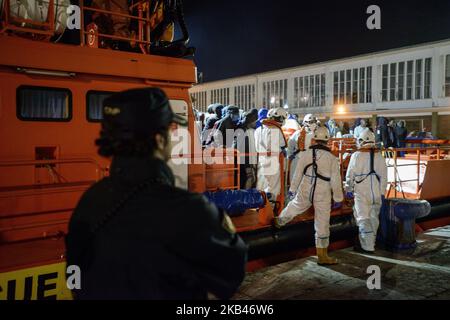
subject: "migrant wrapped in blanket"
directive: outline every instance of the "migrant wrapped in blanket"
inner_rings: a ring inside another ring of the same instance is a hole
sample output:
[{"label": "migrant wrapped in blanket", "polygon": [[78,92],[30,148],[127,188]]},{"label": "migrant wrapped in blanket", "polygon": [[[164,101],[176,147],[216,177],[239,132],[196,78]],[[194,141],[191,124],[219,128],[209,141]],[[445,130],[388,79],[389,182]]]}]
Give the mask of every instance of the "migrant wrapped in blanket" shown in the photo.
[{"label": "migrant wrapped in blanket", "polygon": [[239,215],[243,213],[248,209],[257,208],[261,208],[265,205],[265,201],[263,196],[259,190],[255,189],[250,189],[248,190],[223,190],[212,192],[205,192],[204,194],[208,199],[211,202],[215,203],[217,207],[222,209],[226,211],[230,216],[235,216]]},{"label": "migrant wrapped in blanket", "polygon": [[380,226],[377,241],[387,249],[393,251],[411,249],[416,247],[415,228],[415,220],[426,216],[431,212],[431,207],[428,201],[424,200],[396,199],[384,199],[380,214]]}]

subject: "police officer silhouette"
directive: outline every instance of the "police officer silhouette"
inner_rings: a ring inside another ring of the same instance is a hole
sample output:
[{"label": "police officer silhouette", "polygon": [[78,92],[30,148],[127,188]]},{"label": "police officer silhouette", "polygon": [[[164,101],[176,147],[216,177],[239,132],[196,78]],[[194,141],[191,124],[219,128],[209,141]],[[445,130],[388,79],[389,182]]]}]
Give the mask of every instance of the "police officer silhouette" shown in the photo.
[{"label": "police officer silhouette", "polygon": [[71,218],[66,243],[68,265],[78,265],[81,269],[81,290],[74,290],[74,298],[82,299],[206,299],[209,292],[222,299],[231,298],[244,278],[247,253],[247,247],[239,236],[234,232],[232,224],[227,215],[209,202],[203,196],[174,187],[174,177],[167,163],[171,152],[169,127],[174,123],[185,125],[187,121],[172,112],[167,96],[159,88],[138,88],[117,93],[104,100],[103,108],[104,118],[102,122],[100,137],[96,142],[101,156],[112,157],[110,176],[96,183],[83,194]]}]

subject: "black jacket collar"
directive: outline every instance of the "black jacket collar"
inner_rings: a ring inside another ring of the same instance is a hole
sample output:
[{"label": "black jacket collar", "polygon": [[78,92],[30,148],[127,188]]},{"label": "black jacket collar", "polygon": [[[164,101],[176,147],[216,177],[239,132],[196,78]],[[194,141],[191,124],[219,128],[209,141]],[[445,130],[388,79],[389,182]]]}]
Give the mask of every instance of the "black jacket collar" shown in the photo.
[{"label": "black jacket collar", "polygon": [[154,178],[158,178],[164,180],[168,185],[174,186],[175,182],[173,174],[171,170],[165,162],[159,159],[154,158],[132,157],[127,157],[119,156],[113,158],[110,170],[110,176],[113,180],[117,180],[121,182],[137,183]]}]

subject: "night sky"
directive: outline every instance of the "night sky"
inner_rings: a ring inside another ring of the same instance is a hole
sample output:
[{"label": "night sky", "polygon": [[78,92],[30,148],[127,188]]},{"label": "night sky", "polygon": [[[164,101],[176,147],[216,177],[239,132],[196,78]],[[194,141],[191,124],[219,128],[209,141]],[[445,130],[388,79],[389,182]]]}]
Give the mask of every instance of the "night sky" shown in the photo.
[{"label": "night sky", "polygon": [[[295,0],[184,0],[185,17],[191,38],[190,44],[198,49],[194,59],[205,82],[311,63],[346,57],[420,43],[450,38],[450,0],[390,0],[374,1],[358,0],[314,1]],[[371,3],[381,7],[381,30],[367,30],[366,21],[369,16],[366,12],[367,8]]]}]

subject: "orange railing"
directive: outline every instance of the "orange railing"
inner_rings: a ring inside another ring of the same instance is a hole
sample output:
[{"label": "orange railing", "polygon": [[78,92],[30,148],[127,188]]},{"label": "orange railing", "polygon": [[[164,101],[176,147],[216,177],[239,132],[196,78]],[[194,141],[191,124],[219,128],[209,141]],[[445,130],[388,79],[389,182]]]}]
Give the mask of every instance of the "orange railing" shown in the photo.
[{"label": "orange railing", "polygon": [[[150,27],[152,23],[150,8],[150,0],[145,0],[139,1],[133,4],[129,9],[137,8],[138,12],[137,16],[91,7],[84,6],[84,0],[80,0],[81,18],[81,26],[80,33],[81,45],[84,46],[86,42],[85,40],[86,36],[96,36],[99,38],[105,38],[113,40],[132,42],[138,43],[140,48],[143,53],[149,53],[149,47],[151,43],[150,34]],[[131,20],[136,20],[138,23],[138,33],[137,38],[127,37],[98,33],[93,34],[90,30],[85,30],[84,13],[85,11],[90,12],[95,12],[118,17],[127,18]]]},{"label": "orange railing", "polygon": [[[55,16],[54,5],[55,0],[48,0],[49,2],[47,18],[46,22],[41,22],[30,19],[25,19],[17,17],[12,16],[10,10],[10,0],[3,0],[3,10],[0,10],[3,15],[3,20],[2,27],[0,33],[6,32],[8,30],[23,32],[27,32],[35,34],[45,35],[49,38],[54,35],[55,20]],[[25,27],[22,25],[27,25],[30,27]]]},{"label": "orange railing", "polygon": [[[53,168],[54,165],[70,165],[85,164],[92,165],[94,169],[95,175],[95,182],[103,178],[106,172],[106,169],[101,167],[99,163],[95,160],[90,158],[81,158],[77,159],[70,159],[48,160],[28,160],[6,161],[0,161],[0,168],[22,167],[26,166],[30,166],[34,167],[38,166],[50,168]],[[54,182],[48,185],[48,187],[62,186],[66,185],[72,182],[66,181],[62,181],[66,179],[63,179],[56,170],[52,169],[53,173],[54,173],[56,178]],[[1,187],[1,191],[6,192],[15,190],[19,187],[5,186],[7,187]],[[18,186],[22,189],[25,188],[29,188],[33,189],[36,185],[32,185],[30,186]]]},{"label": "orange railing", "polygon": [[[420,198],[421,185],[420,181],[421,173],[421,167],[427,167],[427,164],[422,162],[423,160],[427,160],[431,157],[423,154],[431,155],[435,154],[437,159],[442,159],[443,155],[447,153],[450,149],[449,145],[443,143],[443,145],[432,147],[404,148],[396,148],[382,149],[386,157],[393,160],[393,163],[388,163],[388,168],[394,168],[394,180],[389,187],[388,194],[394,189],[394,197],[397,197],[399,186],[402,193],[403,198],[406,198],[405,193],[402,187],[402,183],[409,182],[416,182],[415,189],[415,194],[416,198]],[[398,174],[397,167],[415,167],[417,178],[411,179],[401,180]],[[413,163],[404,163],[400,164],[398,163],[399,153],[407,153],[407,157],[401,157],[401,159],[413,160]]]},{"label": "orange railing", "polygon": [[[80,0],[79,4],[80,10],[80,45],[85,46],[87,37],[95,37],[98,39],[104,38],[138,44],[143,53],[149,53],[149,48],[151,43],[150,34],[152,26],[158,23],[155,19],[153,14],[150,10],[152,0],[145,0],[137,1],[128,8],[130,12],[135,9],[137,10],[137,15],[128,14],[84,5],[84,0]],[[16,17],[11,14],[11,0],[4,0],[3,3],[2,17],[1,18],[0,33],[4,33],[8,30],[32,34],[37,34],[45,36],[48,40],[55,35],[55,0],[49,0],[47,18],[45,22],[40,22],[35,20]],[[137,22],[138,28],[136,37],[128,37],[110,34],[100,33],[98,31],[86,30],[85,20],[84,19],[87,12],[103,14],[112,17],[117,17],[126,18]]]}]

